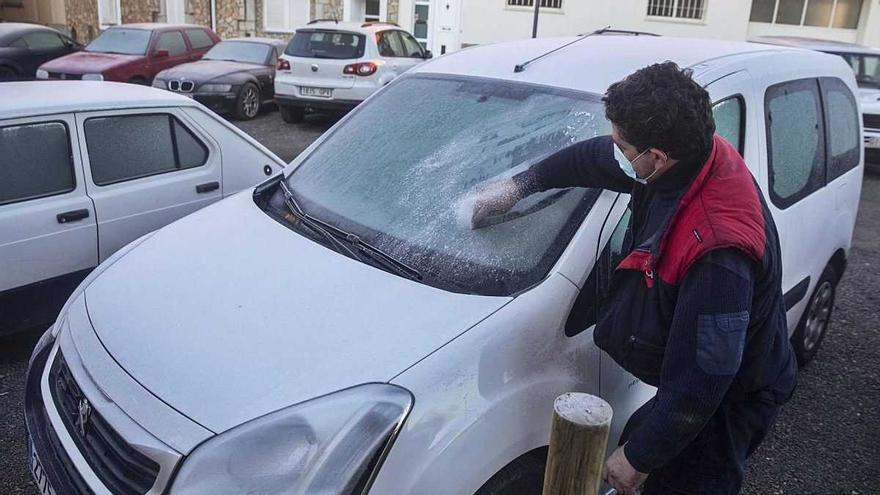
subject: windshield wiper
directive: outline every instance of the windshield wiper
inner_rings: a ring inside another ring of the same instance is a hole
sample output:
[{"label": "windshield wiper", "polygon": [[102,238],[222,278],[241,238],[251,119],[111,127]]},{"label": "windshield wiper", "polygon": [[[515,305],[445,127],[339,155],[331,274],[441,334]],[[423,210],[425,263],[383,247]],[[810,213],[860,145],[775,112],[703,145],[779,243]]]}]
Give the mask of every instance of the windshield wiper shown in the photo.
[{"label": "windshield wiper", "polygon": [[[286,181],[283,177],[279,182],[279,186],[284,194],[285,202],[292,213],[304,223],[325,237],[334,245],[345,250],[354,258],[363,261],[357,253],[366,255],[370,258],[402,276],[418,281],[422,280],[422,275],[418,270],[375,246],[362,240],[359,236],[341,229],[314,217],[305,212],[296,200]],[[340,239],[345,241],[356,249],[357,254],[346,246],[340,243]]]}]

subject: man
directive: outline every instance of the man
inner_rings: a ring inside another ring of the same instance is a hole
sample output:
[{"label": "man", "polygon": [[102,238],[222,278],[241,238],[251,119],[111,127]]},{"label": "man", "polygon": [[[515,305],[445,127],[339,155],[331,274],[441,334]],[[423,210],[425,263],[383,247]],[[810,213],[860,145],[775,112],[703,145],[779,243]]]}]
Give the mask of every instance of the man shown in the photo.
[{"label": "man", "polygon": [[759,190],[737,150],[716,134],[709,94],[673,62],[649,66],[610,86],[603,100],[613,134],[579,142],[548,157],[521,174],[484,190],[475,202],[473,222],[476,229],[489,217],[508,211],[520,199],[535,192],[564,187],[598,187],[631,194],[632,220],[623,251],[629,253],[617,268],[601,307],[594,337],[596,344],[636,377],[658,388],[656,396],[630,418],[621,445],[606,462],[605,480],[622,494],[730,494],[740,492],[746,459],[765,437],[781,406],[792,394],[796,380],[796,361],[788,339],[781,283],[781,256],[776,228]]}]

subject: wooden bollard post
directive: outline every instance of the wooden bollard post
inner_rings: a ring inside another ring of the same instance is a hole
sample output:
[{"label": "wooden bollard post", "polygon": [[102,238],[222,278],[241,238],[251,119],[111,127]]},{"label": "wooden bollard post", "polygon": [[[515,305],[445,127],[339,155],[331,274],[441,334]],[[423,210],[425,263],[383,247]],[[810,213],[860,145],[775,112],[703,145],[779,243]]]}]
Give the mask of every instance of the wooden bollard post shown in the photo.
[{"label": "wooden bollard post", "polygon": [[543,495],[596,495],[602,482],[602,473],[613,411],[610,405],[601,398],[585,393],[567,393],[558,397],[554,402],[554,410],[543,489]]}]

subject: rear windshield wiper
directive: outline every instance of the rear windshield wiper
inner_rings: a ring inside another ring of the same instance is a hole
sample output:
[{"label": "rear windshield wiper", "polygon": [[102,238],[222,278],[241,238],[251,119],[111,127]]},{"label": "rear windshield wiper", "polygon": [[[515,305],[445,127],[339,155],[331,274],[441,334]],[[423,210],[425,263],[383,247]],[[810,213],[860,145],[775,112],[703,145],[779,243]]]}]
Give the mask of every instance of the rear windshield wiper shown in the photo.
[{"label": "rear windshield wiper", "polygon": [[[343,248],[355,259],[362,260],[357,253],[366,255],[376,262],[381,264],[392,271],[407,278],[418,281],[422,280],[422,275],[418,270],[375,246],[362,240],[359,236],[341,229],[314,217],[305,212],[296,200],[286,181],[282,178],[279,182],[279,186],[283,192],[287,206],[298,219],[329,240],[335,246]],[[341,244],[339,240],[343,240],[356,249],[357,254],[346,246]]]}]

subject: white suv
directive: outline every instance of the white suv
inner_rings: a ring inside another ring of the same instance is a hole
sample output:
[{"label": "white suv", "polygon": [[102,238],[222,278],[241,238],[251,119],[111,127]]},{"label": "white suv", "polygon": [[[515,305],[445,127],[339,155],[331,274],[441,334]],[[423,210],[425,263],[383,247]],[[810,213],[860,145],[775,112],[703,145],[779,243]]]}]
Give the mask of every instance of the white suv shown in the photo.
[{"label": "white suv", "polygon": [[394,24],[373,22],[361,23],[341,23],[333,21],[312,21],[306,27],[298,29],[276,64],[275,97],[284,121],[290,123],[300,122],[307,110],[349,110],[401,74],[432,56],[412,35]]},{"label": "white suv", "polygon": [[135,242],[101,265],[70,299],[52,329],[37,344],[29,368],[25,398],[33,475],[57,493],[244,494],[512,494],[540,493],[554,397],[571,390],[599,394],[615,408],[609,448],[613,449],[630,414],[655,393],[598,350],[593,341],[596,305],[623,253],[629,225],[628,194],[581,188],[553,190],[527,197],[490,227],[471,230],[472,192],[487,182],[510,176],[573,142],[610,132],[600,97],[610,84],[645,66],[670,59],[691,69],[712,98],[717,131],[740,151],[766,197],[781,237],[785,300],[790,332],[806,353],[813,352],[826,329],[838,281],[846,265],[862,183],[863,159],[854,74],[842,59],[817,52],[756,44],[639,36],[594,36],[540,59],[518,73],[513,68],[573,40],[547,38],[482,46],[437,59],[406,73],[353,111],[269,181],[185,218]]}]

